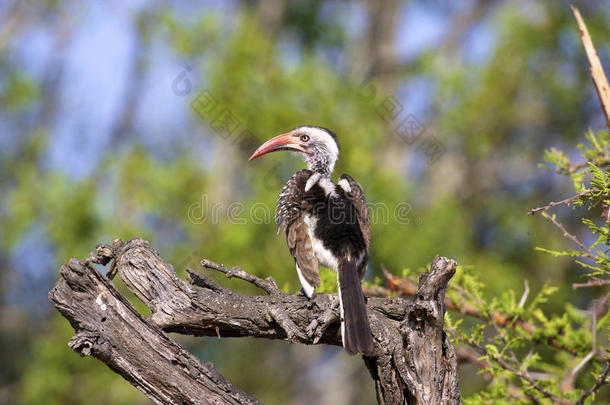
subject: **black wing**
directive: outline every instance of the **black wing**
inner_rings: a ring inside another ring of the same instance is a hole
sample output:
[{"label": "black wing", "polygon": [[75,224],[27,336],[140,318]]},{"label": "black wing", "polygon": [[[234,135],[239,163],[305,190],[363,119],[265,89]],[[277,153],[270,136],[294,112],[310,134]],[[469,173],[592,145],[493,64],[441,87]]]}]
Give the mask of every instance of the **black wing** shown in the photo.
[{"label": "black wing", "polygon": [[[369,211],[365,196],[363,191],[359,184],[350,176],[346,174],[342,174],[339,178],[338,184],[344,189],[346,196],[354,205],[356,209],[361,232],[365,240],[367,252],[368,252],[370,246],[371,228]],[[344,187],[344,182],[347,182],[348,188]]]}]

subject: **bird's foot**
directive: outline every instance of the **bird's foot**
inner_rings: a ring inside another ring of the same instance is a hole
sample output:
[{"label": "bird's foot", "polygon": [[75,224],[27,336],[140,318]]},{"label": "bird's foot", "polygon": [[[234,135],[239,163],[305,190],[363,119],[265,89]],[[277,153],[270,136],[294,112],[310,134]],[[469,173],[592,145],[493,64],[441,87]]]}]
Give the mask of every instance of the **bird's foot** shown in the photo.
[{"label": "bird's foot", "polygon": [[316,292],[314,291],[309,297],[303,288],[301,288],[300,291],[300,293],[306,297],[308,301],[311,301],[316,296]]}]

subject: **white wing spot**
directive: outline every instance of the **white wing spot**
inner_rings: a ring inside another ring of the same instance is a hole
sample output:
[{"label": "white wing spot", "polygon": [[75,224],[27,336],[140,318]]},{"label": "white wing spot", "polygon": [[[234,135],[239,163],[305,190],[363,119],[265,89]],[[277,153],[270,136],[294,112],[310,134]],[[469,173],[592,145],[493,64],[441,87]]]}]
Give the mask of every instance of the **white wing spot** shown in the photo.
[{"label": "white wing spot", "polygon": [[308,283],[304,276],[303,275],[297,263],[296,265],[296,269],[298,274],[299,280],[303,288],[303,290],[305,294],[308,298],[311,298],[314,292],[314,287]]},{"label": "white wing spot", "polygon": [[338,181],[338,185],[343,189],[345,193],[351,193],[351,187],[347,179],[342,179]]},{"label": "white wing spot", "polygon": [[321,174],[317,172],[316,172],[312,174],[308,180],[305,186],[305,190],[303,191],[307,192],[310,191],[313,186],[320,180],[321,176]]}]

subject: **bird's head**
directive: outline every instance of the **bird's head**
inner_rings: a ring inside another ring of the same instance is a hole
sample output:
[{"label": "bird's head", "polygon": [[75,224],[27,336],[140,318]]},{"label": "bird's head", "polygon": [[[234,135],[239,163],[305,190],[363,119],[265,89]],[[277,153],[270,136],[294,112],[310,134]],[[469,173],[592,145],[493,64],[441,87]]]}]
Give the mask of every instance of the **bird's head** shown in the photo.
[{"label": "bird's head", "polygon": [[250,156],[249,161],[268,153],[282,150],[294,152],[302,156],[307,163],[310,170],[329,176],[332,172],[339,155],[339,149],[335,134],[330,130],[325,128],[314,126],[300,126],[288,132],[275,137],[269,140],[262,145]]}]

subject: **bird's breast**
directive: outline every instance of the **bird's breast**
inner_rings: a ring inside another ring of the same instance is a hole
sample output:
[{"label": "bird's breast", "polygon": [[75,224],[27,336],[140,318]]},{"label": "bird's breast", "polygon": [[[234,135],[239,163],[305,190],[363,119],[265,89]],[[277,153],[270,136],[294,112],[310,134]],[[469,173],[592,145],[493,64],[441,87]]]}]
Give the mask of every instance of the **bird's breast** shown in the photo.
[{"label": "bird's breast", "polygon": [[304,220],[306,224],[314,252],[319,264],[330,269],[337,271],[338,267],[338,259],[327,247],[322,239],[317,236],[317,232],[318,219],[313,215],[309,213],[305,213]]}]

